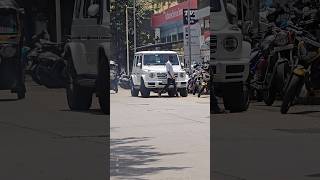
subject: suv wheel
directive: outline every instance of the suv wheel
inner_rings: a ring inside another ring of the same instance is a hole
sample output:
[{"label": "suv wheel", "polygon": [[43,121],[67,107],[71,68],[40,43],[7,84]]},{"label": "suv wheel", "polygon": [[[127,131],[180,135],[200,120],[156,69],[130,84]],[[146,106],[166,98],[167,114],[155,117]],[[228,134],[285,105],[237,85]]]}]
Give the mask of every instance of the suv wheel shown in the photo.
[{"label": "suv wheel", "polygon": [[139,90],[134,88],[134,84],[132,80],[131,80],[130,84],[131,88],[130,86],[131,90],[131,96],[134,97],[138,97],[139,93]]},{"label": "suv wheel", "polygon": [[168,93],[169,97],[174,97],[176,94],[174,89],[168,89]]},{"label": "suv wheel", "polygon": [[92,103],[92,97],[93,93],[92,88],[84,87],[80,86],[74,82],[70,84],[69,84],[67,88],[67,94],[68,104],[71,110],[75,110],[82,111],[88,110],[91,107]]},{"label": "suv wheel", "polygon": [[[99,66],[98,71],[98,75],[96,84],[97,88],[97,94],[101,111],[105,114],[110,114],[110,104],[109,106],[110,100],[110,81],[108,77],[109,71],[110,73],[109,66],[109,62],[107,56],[103,53],[104,54],[100,54]],[[117,88],[115,91],[117,92]]]},{"label": "suv wheel", "polygon": [[188,90],[186,88],[182,88],[181,90],[180,88],[180,95],[183,97],[187,97],[188,95]]},{"label": "suv wheel", "polygon": [[67,99],[69,107],[71,110],[82,111],[87,110],[91,107],[92,103],[93,88],[80,86],[75,80],[76,76],[76,72],[74,68],[73,64],[69,58],[69,60],[67,66],[67,72],[69,81],[67,86],[66,89]]},{"label": "suv wheel", "polygon": [[141,83],[140,91],[143,98],[148,98],[150,95],[150,90],[149,89],[145,87],[144,81],[142,78]]},{"label": "suv wheel", "polygon": [[17,92],[17,96],[18,100],[24,99],[25,97],[25,92]]},{"label": "suv wheel", "polygon": [[241,83],[234,83],[232,84],[227,84],[224,90],[223,101],[224,101],[224,105],[226,109],[231,111],[232,112],[242,112],[247,110],[249,106],[250,100],[249,102],[249,97],[248,92],[243,89],[243,84]]}]

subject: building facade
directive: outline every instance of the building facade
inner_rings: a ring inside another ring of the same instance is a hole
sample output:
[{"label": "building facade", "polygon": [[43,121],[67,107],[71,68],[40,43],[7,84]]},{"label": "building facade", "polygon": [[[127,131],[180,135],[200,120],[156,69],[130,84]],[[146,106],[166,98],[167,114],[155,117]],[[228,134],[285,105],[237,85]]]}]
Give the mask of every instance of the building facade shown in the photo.
[{"label": "building facade", "polygon": [[210,0],[199,0],[198,3],[199,22],[200,24],[201,29],[200,44],[201,58],[205,61],[210,61]]},{"label": "building facade", "polygon": [[[171,50],[177,51],[181,56],[183,60],[184,64],[188,66],[191,63],[188,57],[186,57],[189,53],[186,52],[188,44],[186,41],[186,25],[184,24],[184,20],[183,11],[189,9],[187,8],[198,10],[198,0],[189,0],[183,1],[172,6],[160,12],[156,13],[152,16],[152,27],[156,32],[156,37],[159,41],[155,43],[167,44],[171,44]],[[193,62],[197,62],[201,61],[200,54],[199,47],[192,46],[191,52],[192,60]],[[199,39],[195,40],[196,46],[200,46],[196,41],[200,41],[200,33],[196,35]],[[200,28],[198,28],[195,32],[200,32]],[[192,25],[197,27],[198,23],[196,25]],[[191,34],[193,32],[191,29]],[[196,52],[199,51],[199,53]]]}]

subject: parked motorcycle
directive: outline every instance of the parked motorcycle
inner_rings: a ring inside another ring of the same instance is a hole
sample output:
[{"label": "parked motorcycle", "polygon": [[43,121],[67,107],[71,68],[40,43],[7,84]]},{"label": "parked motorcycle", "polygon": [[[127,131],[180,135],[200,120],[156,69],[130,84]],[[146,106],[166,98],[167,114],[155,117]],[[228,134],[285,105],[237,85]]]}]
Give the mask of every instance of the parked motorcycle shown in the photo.
[{"label": "parked motorcycle", "polygon": [[112,90],[116,93],[118,93],[118,85],[119,79],[117,71],[118,71],[118,66],[114,61],[110,61],[110,90]]},{"label": "parked motorcycle", "polygon": [[65,71],[66,65],[64,60],[62,57],[63,48],[65,43],[60,44],[51,42],[47,40],[42,39],[44,33],[36,35],[33,39],[33,43],[31,45],[32,49],[28,55],[28,60],[31,61],[30,73],[33,80],[40,85],[43,85],[48,88],[62,88],[66,87],[67,79]]},{"label": "parked motorcycle", "polygon": [[288,31],[276,28],[272,31],[274,31],[274,35],[269,36],[273,39],[270,52],[267,62],[267,67],[263,85],[264,87],[264,101],[266,105],[271,106],[274,102],[278,94],[281,96],[283,96],[284,85],[286,84],[290,71],[296,62],[296,58],[294,58],[294,38],[290,32]]},{"label": "parked motorcycle", "polygon": [[314,40],[317,38],[310,38],[310,34],[304,31],[300,33],[299,37],[298,51],[297,49],[299,60],[297,65],[296,65],[291,73],[289,81],[285,89],[285,95],[281,107],[281,113],[286,114],[289,110],[291,106],[295,105],[296,99],[298,98],[303,86],[305,86],[309,94],[313,94],[314,90],[320,90],[320,43]]},{"label": "parked motorcycle", "polygon": [[198,95],[199,99],[204,92],[207,94],[211,93],[210,92],[209,90],[210,88],[210,75],[208,71],[207,70],[203,70],[201,73],[200,77],[199,78],[199,85],[198,89],[199,89]]}]

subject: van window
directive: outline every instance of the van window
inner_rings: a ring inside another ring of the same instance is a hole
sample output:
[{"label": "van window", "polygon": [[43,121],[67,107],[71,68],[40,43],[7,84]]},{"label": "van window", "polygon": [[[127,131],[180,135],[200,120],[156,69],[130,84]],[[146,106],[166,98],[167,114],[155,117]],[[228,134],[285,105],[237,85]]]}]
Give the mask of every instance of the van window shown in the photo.
[{"label": "van window", "polygon": [[222,9],[220,2],[220,0],[211,0],[210,3],[210,8],[211,6],[210,11],[213,12],[217,12],[221,11],[221,7]]}]

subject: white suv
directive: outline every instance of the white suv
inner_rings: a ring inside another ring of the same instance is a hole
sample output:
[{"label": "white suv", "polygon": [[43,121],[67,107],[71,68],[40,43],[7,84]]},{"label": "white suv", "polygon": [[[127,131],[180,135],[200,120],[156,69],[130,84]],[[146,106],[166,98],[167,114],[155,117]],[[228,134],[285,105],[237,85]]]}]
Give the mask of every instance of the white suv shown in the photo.
[{"label": "white suv", "polygon": [[213,71],[213,85],[216,95],[223,97],[225,108],[233,112],[238,112],[247,110],[249,103],[248,95],[246,87],[246,83],[249,73],[249,66],[251,47],[250,43],[243,41],[243,37],[241,29],[233,22],[231,17],[235,16],[237,14],[237,10],[233,5],[228,3],[224,0],[212,0],[211,2],[210,25],[211,32],[210,43],[210,60],[211,68]]},{"label": "white suv", "polygon": [[64,57],[66,59],[67,63],[68,86],[66,88],[68,104],[71,110],[87,110],[91,107],[93,94],[95,93],[99,100],[101,110],[108,115],[110,110],[109,101],[110,96],[109,91],[110,87],[109,78],[109,68],[110,46],[111,39],[110,22],[110,0],[95,0],[91,1],[83,0],[75,0],[73,21],[72,21],[70,42],[66,44],[65,48]]},{"label": "white suv", "polygon": [[[188,94],[187,89],[187,78],[188,80],[187,73],[183,69],[177,53],[172,51],[142,51],[136,53],[134,58],[131,77],[131,96],[137,97],[140,91],[142,97],[149,97],[151,91],[155,92],[159,92],[164,88],[167,83],[166,67],[165,65],[170,55],[173,59],[172,66],[173,64],[173,69],[175,73],[177,89],[181,96],[185,98]],[[175,94],[172,84],[168,89],[169,96],[174,96]]]}]

